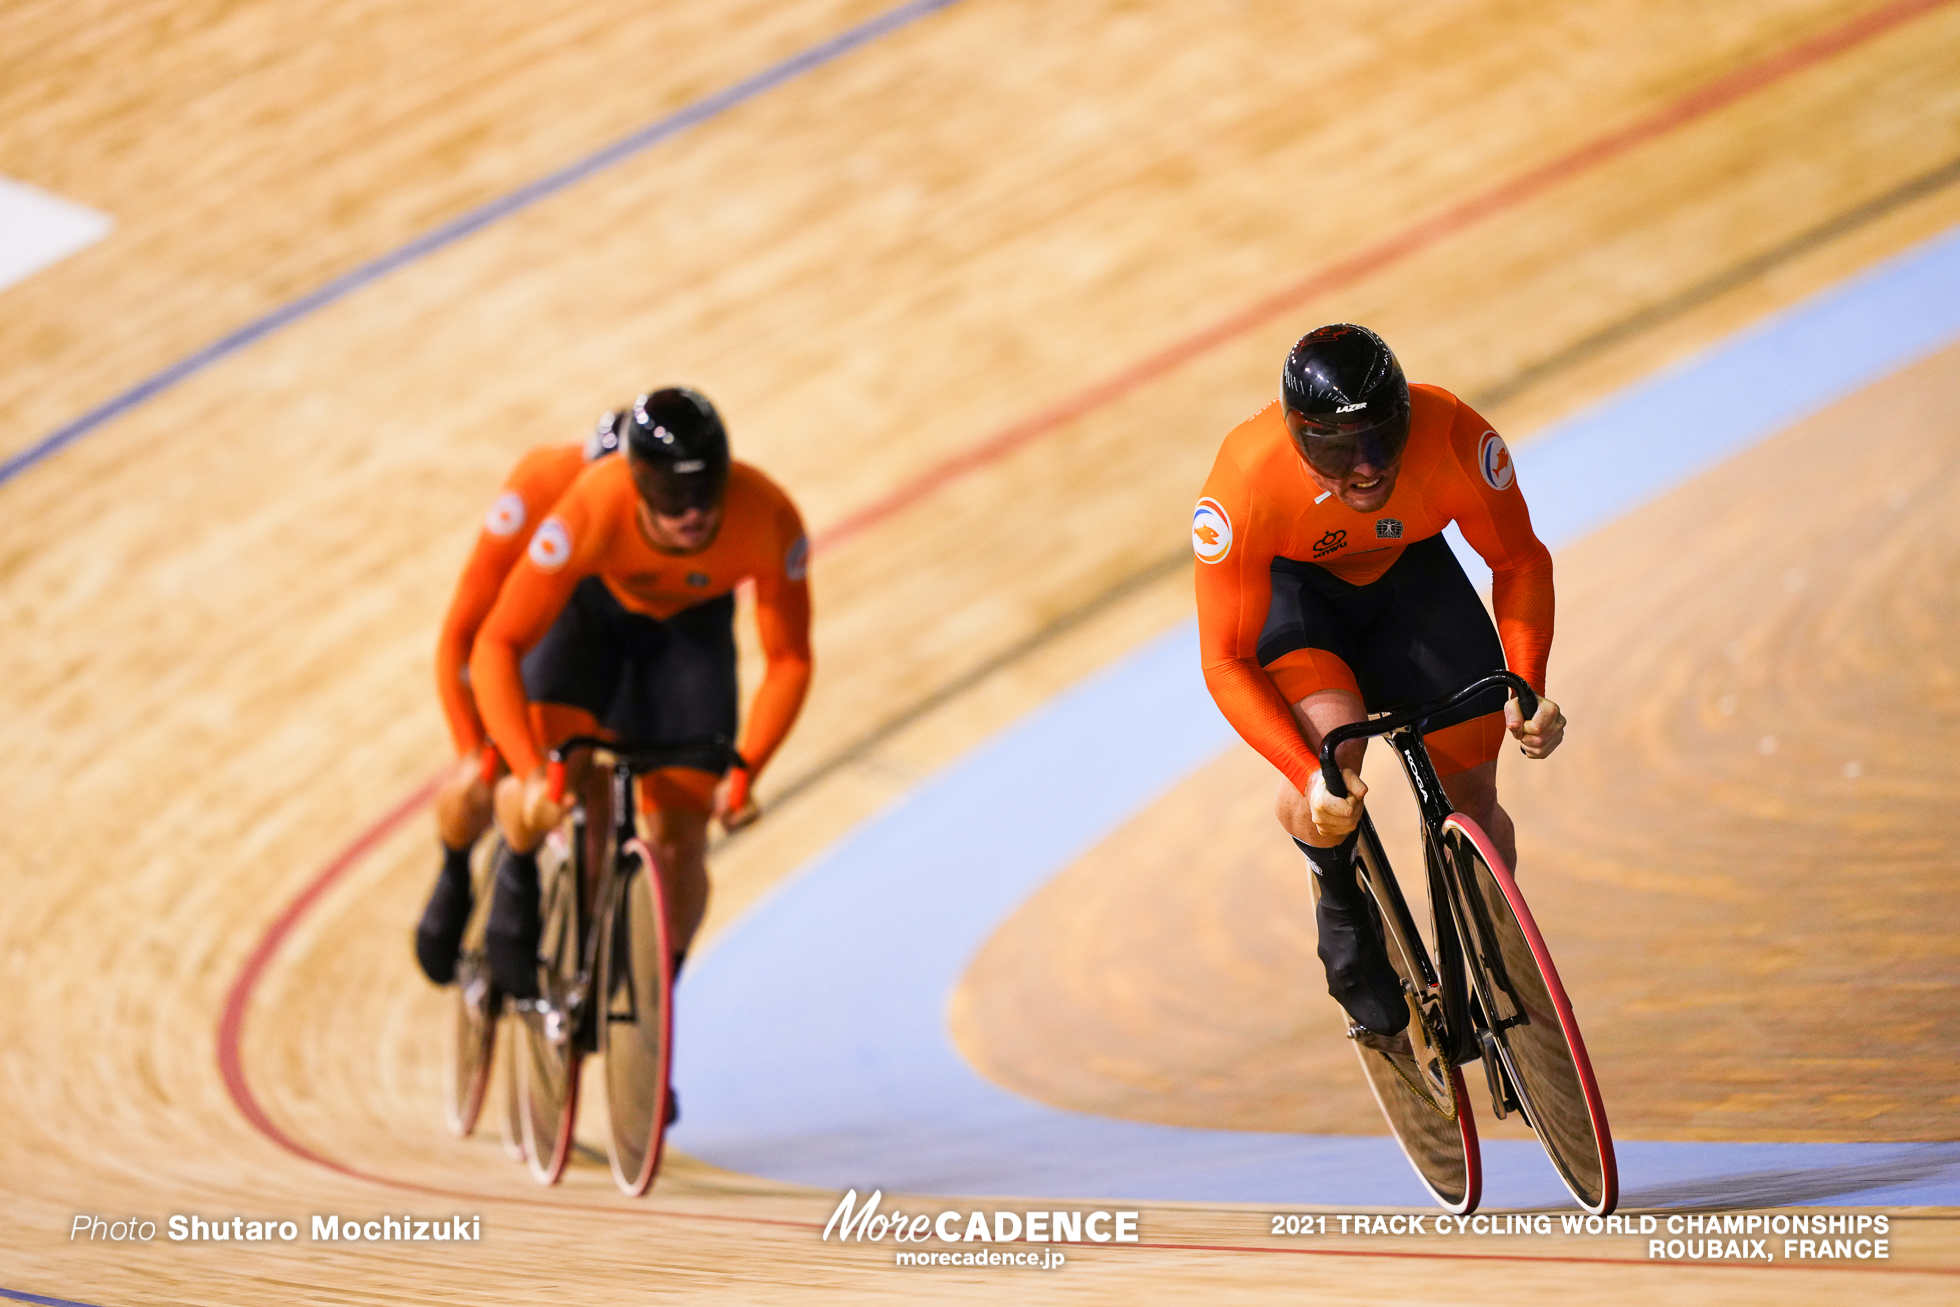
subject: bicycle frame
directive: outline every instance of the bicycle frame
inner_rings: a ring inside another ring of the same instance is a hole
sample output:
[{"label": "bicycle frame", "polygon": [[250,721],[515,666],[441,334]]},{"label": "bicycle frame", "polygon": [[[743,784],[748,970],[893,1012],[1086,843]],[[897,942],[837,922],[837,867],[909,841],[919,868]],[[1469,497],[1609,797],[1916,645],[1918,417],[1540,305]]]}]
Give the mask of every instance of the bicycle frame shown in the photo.
[{"label": "bicycle frame", "polygon": [[[579,751],[603,751],[612,755],[609,780],[611,830],[608,837],[612,858],[603,860],[589,841],[587,808],[582,803],[573,810],[574,838],[582,852],[579,863],[589,879],[582,887],[586,908],[580,913],[581,936],[577,975],[567,994],[566,1012],[556,1015],[576,1021],[572,1036],[581,1053],[597,1051],[597,1005],[591,1002],[603,931],[611,927],[621,875],[620,859],[638,836],[634,781],[639,775],[669,767],[691,766],[718,771],[729,765],[747,765],[728,739],[720,735],[675,743],[654,745],[617,741],[597,736],[573,736],[548,752],[547,773],[550,796],[555,803],[564,800],[568,760]],[[651,865],[647,874],[658,874]]]},{"label": "bicycle frame", "polygon": [[[1483,1056],[1485,1043],[1471,1018],[1470,1001],[1473,993],[1493,1012],[1492,996],[1483,994],[1478,969],[1464,966],[1466,950],[1488,958],[1492,934],[1487,924],[1477,929],[1470,898],[1442,846],[1443,823],[1454,811],[1422,740],[1434,719],[1491,690],[1504,686],[1517,694],[1526,718],[1536,713],[1537,695],[1521,677],[1507,671],[1490,675],[1440,701],[1338,727],[1326,734],[1320,752],[1323,781],[1330,794],[1344,798],[1348,791],[1335,759],[1337,748],[1352,740],[1380,737],[1394,749],[1416,799],[1420,813],[1436,950],[1432,960],[1371,820],[1364,811],[1358,832],[1367,849],[1360,866],[1390,869],[1389,874],[1369,877],[1377,902],[1407,946],[1405,954],[1420,973],[1416,1000],[1449,1066],[1460,1066]],[[1502,1103],[1502,1091],[1493,1078],[1494,1097]],[[1412,1026],[1411,1041],[1423,1036],[1420,1028]],[[1455,983],[1469,973],[1469,984]]]}]

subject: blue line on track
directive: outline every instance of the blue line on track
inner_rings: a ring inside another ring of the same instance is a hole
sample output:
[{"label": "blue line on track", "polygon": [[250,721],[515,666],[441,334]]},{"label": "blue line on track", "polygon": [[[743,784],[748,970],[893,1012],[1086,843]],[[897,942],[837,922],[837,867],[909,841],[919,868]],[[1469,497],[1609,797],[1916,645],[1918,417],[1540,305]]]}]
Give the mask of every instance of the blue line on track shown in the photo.
[{"label": "blue line on track", "polygon": [[95,1305],[64,1299],[0,1288],[0,1298],[49,1307],[95,1307]]},{"label": "blue line on track", "polygon": [[[977,1075],[947,1033],[947,1001],[979,948],[1034,891],[1235,738],[1201,684],[1195,627],[1187,625],[1137,651],[981,746],[860,827],[744,917],[689,968],[677,1008],[677,1085],[688,1106],[673,1143],[720,1167],[823,1188],[1005,1196],[1427,1207],[1429,1200],[1390,1139],[1193,1130],[1068,1112],[1015,1095]],[[1547,543],[1567,543],[1794,421],[1960,336],[1960,231],[1955,231],[1766,322],[1523,445],[1516,459]],[[1960,1144],[1619,1143],[1624,1205],[1960,1204]],[[1493,1139],[1484,1143],[1486,1207],[1559,1205],[1570,1202],[1535,1142]]]},{"label": "blue line on track", "polygon": [[0,486],[84,436],[218,362],[363,287],[770,90],[934,12],[950,7],[959,0],[913,0],[845,31],[721,91],[693,103],[576,162],[464,214],[266,314],[158,372],[119,395],[76,418],[24,450],[0,462]]}]

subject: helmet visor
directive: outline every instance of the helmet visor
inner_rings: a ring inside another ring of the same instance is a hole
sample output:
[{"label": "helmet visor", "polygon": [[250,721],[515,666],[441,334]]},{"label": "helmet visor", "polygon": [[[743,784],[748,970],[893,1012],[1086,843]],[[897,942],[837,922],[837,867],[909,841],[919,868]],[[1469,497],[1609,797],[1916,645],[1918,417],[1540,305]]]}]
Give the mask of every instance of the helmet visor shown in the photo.
[{"label": "helmet visor", "polygon": [[1410,429],[1410,410],[1403,408],[1385,420],[1345,423],[1331,421],[1288,410],[1284,414],[1288,431],[1301,454],[1317,472],[1334,480],[1347,476],[1356,466],[1387,470],[1403,455]]},{"label": "helmet visor", "polygon": [[642,498],[657,515],[678,518],[695,509],[706,510],[714,508],[721,500],[726,487],[727,471],[725,466],[704,465],[704,460],[691,460],[681,463],[657,461],[634,456],[631,460],[634,482]]}]

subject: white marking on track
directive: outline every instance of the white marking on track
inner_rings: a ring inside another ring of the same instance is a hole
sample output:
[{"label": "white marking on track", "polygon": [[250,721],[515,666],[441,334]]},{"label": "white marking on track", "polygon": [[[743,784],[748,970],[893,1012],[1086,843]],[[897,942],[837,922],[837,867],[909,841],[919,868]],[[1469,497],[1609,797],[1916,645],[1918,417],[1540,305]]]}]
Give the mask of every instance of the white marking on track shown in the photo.
[{"label": "white marking on track", "polygon": [[109,216],[20,182],[0,177],[0,291],[104,238],[115,225]]}]

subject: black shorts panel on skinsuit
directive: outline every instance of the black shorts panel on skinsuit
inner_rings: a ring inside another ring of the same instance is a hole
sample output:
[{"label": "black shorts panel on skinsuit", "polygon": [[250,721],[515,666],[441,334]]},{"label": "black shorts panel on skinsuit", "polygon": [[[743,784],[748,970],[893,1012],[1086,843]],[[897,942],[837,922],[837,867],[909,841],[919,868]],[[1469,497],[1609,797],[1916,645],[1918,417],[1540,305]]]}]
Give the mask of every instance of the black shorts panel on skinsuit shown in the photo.
[{"label": "black shorts panel on skinsuit", "polygon": [[738,710],[733,594],[708,600],[661,620],[627,610],[597,576],[582,579],[551,629],[521,660],[524,691],[532,701],[576,706],[589,712],[619,738],[643,744],[672,743],[716,735],[734,739]]},{"label": "black shorts panel on skinsuit", "polygon": [[[1439,535],[1411,544],[1378,580],[1356,586],[1313,563],[1278,557],[1271,563],[1272,599],[1256,652],[1262,666],[1303,647],[1323,650],[1342,659],[1356,677],[1366,709],[1371,713],[1395,710],[1448,696],[1479,678],[1506,667],[1504,652],[1493,622],[1445,539]],[[1508,693],[1500,687],[1433,721],[1432,730],[1502,709]]]}]

